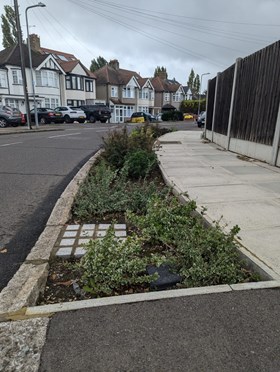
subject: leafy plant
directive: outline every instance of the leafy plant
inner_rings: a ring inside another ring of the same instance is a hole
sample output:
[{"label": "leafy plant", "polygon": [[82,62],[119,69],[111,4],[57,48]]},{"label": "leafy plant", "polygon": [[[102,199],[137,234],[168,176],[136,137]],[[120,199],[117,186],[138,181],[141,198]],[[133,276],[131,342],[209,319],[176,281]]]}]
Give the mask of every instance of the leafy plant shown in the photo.
[{"label": "leafy plant", "polygon": [[157,255],[143,256],[142,251],[142,240],[135,236],[130,236],[124,241],[116,240],[112,226],[103,239],[91,240],[86,247],[86,253],[81,261],[81,267],[84,272],[83,276],[84,290],[89,292],[96,296],[106,295],[110,295],[125,288],[130,288],[134,286],[144,286],[148,284],[153,280],[157,279],[157,275],[147,275],[146,268],[148,264],[160,265],[163,261],[165,257]]},{"label": "leafy plant", "polygon": [[157,158],[154,152],[150,152],[146,150],[141,149],[137,149],[133,151],[128,153],[125,160],[124,167],[126,168],[129,178],[136,179],[143,178],[149,174],[155,167],[157,163]]}]

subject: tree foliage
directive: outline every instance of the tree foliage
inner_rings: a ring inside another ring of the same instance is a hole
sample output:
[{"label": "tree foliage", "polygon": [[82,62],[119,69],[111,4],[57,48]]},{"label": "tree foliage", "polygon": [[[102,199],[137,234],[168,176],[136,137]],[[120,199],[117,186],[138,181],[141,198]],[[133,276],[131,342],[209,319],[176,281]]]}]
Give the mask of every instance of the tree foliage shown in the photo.
[{"label": "tree foliage", "polygon": [[107,60],[101,56],[97,57],[97,58],[92,60],[91,62],[90,71],[93,72],[99,69],[108,64]]},{"label": "tree foliage", "polygon": [[10,6],[5,4],[4,8],[4,12],[1,16],[2,21],[1,25],[3,37],[2,44],[4,48],[7,48],[17,44],[17,35],[16,18],[14,9]]},{"label": "tree foliage", "polygon": [[155,68],[154,74],[154,78],[155,77],[159,76],[162,72],[166,73],[166,76],[168,76],[166,67],[162,67],[158,66]]},{"label": "tree foliage", "polygon": [[188,78],[187,86],[192,90],[193,90],[195,77],[195,74],[193,69],[192,68]]},{"label": "tree foliage", "polygon": [[198,74],[197,74],[194,80],[193,89],[193,94],[194,94],[198,96],[200,91],[200,78]]}]

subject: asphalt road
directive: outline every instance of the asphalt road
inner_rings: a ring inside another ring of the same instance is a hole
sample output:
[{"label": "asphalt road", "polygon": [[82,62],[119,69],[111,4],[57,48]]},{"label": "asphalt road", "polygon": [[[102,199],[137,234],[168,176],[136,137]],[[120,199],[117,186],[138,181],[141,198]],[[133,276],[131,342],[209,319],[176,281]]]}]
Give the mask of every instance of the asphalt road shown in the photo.
[{"label": "asphalt road", "polygon": [[46,342],[41,358],[40,372],[51,372],[55,371],[66,372],[166,372],[214,371],[233,372],[280,372],[280,335],[279,322],[280,304],[279,300],[280,289],[273,290],[256,290],[194,296],[131,304],[115,305],[56,314],[51,320],[48,329]]},{"label": "asphalt road", "polygon": [[[73,177],[82,166],[99,148],[102,142],[102,138],[110,128],[118,127],[117,125],[96,123],[97,124],[82,124],[58,125],[63,131],[16,134],[17,128],[11,128],[16,133],[8,135],[0,135],[0,259],[0,291],[4,288],[20,266],[40,235],[57,200]],[[164,126],[172,127],[182,130],[192,130],[197,129],[196,124],[189,122],[181,122],[176,124],[164,124]]]}]

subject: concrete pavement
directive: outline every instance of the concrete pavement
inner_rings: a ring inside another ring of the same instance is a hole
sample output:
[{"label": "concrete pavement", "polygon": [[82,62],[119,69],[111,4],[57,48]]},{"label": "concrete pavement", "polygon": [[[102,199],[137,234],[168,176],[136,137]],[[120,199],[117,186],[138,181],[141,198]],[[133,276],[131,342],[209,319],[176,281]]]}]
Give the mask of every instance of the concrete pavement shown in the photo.
[{"label": "concrete pavement", "polygon": [[241,229],[238,241],[243,247],[243,252],[262,267],[275,279],[280,279],[280,169],[259,161],[240,156],[234,153],[225,151],[217,145],[201,139],[201,133],[180,131],[167,134],[160,139],[161,144],[157,153],[163,173],[168,182],[175,185],[178,192],[184,193],[188,192],[189,198],[196,201],[200,210],[202,206],[207,207],[206,218],[210,221],[218,221],[222,217],[221,223],[227,230],[237,224]]}]

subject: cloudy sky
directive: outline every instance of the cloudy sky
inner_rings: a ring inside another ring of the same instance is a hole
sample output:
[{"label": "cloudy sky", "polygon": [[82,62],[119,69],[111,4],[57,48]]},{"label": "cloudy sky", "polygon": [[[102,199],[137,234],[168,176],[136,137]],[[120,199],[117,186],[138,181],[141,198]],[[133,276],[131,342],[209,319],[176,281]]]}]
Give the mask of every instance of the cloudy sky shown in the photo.
[{"label": "cloudy sky", "polygon": [[[30,33],[39,34],[41,41],[41,46],[75,54],[88,68],[92,59],[101,55],[107,60],[118,59],[122,68],[136,71],[144,77],[152,76],[157,65],[167,67],[168,78],[175,78],[185,86],[192,67],[198,75],[209,72],[209,76],[204,77],[203,87],[205,88],[207,79],[215,76],[218,71],[222,71],[234,63],[236,57],[244,57],[280,39],[280,0],[136,0],[41,0],[47,7],[28,10]],[[26,35],[25,8],[39,2],[32,0],[18,0],[21,16],[21,23],[24,35]],[[1,4],[13,5],[13,0],[3,0]]]}]

